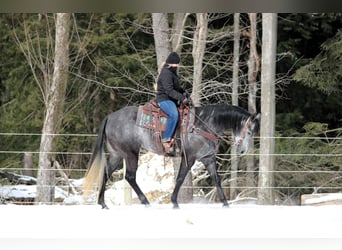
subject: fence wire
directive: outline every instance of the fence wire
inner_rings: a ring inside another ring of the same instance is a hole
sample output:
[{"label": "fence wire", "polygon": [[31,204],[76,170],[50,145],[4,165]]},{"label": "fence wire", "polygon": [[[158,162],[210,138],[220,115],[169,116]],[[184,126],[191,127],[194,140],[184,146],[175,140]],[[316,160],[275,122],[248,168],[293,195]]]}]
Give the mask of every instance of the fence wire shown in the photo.
[{"label": "fence wire", "polygon": [[[325,157],[338,158],[342,157],[342,153],[317,153],[277,153],[271,154],[249,153],[244,156],[256,158],[261,155],[269,155],[282,158],[291,157],[319,157],[323,158]],[[329,174],[336,176],[335,179],[339,179],[342,172],[342,170],[327,170],[321,169],[311,170],[308,169],[304,170],[279,170],[265,171],[266,173],[285,174],[291,174],[295,175],[304,174],[310,174],[314,175],[319,174]],[[269,187],[267,189],[282,189],[295,190],[310,189],[315,190],[323,188],[329,190],[342,191],[342,186],[337,186],[329,185],[329,180],[324,187],[318,187],[313,185],[293,186],[280,184],[279,186]],[[335,142],[340,143],[341,137],[330,137],[326,136],[312,137],[296,137],[290,136],[288,137],[265,137],[265,139],[288,140],[320,140],[328,143]],[[233,173],[244,174],[248,174],[248,173],[257,175],[258,170],[248,170],[244,169],[234,170],[227,169],[227,170],[218,169],[219,176],[228,175]],[[41,153],[40,151],[22,150],[0,149],[0,154],[15,154],[19,155],[29,153],[37,155]],[[86,152],[74,151],[70,152],[60,151],[53,151],[51,152],[44,152],[44,153],[56,155],[83,155],[90,156],[92,152]],[[2,136],[4,137],[21,136],[42,136],[42,133],[22,133],[2,132],[0,135],[0,141]],[[93,138],[97,136],[97,134],[80,134],[74,133],[72,134],[44,134],[49,136],[68,137],[88,137]],[[234,188],[239,189],[251,189],[256,190],[261,187],[255,186],[235,186],[229,185],[231,181],[228,181],[228,185],[222,187],[226,190]],[[76,172],[84,174],[87,170],[83,168],[66,168],[61,169],[66,172]],[[1,166],[0,170],[7,171],[23,171],[23,168]],[[197,185],[193,187],[187,186],[183,186],[183,188],[204,189],[213,189],[213,187],[201,185]],[[56,186],[67,191],[71,186],[63,184],[63,180],[59,179],[59,182]],[[221,153],[216,155],[220,158],[224,158],[229,161],[232,159],[230,154],[223,154]],[[207,172],[204,168],[203,170],[198,170],[201,172]],[[263,138],[255,137],[256,141]],[[50,171],[59,171],[55,169],[50,169]],[[0,194],[0,204],[1,202],[1,192]],[[341,144],[337,144],[338,147]],[[224,159],[218,159],[219,161]],[[37,169],[33,170],[37,172]],[[22,203],[26,205],[26,202]],[[341,152],[341,150],[337,151]]]}]

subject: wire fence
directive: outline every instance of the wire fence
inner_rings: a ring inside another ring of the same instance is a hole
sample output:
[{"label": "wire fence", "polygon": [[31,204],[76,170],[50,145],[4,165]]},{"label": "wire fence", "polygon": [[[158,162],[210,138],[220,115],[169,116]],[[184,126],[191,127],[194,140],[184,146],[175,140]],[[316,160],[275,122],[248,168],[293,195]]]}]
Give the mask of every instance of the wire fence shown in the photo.
[{"label": "wire fence", "polygon": [[[280,141],[284,140],[295,141],[303,140],[310,141],[319,141],[329,144],[333,143],[334,149],[330,152],[313,152],[317,149],[312,149],[308,148],[305,152],[282,152],[266,155],[271,155],[277,158],[277,167],[273,170],[265,172],[273,173],[277,184],[269,188],[284,193],[288,190],[293,196],[293,190],[296,190],[297,195],[303,192],[300,190],[311,190],[308,192],[314,192],[318,190],[325,190],[335,192],[342,192],[342,152],[341,148],[342,142],[340,137],[317,136],[295,137],[290,136],[288,137],[267,137]],[[257,179],[259,171],[257,164],[259,156],[264,155],[254,151],[239,158],[240,164],[238,170],[232,170],[229,166],[232,156],[228,153],[218,153],[218,172],[220,176],[227,178],[222,183],[225,190],[237,189],[239,193],[248,190],[258,190]],[[28,153],[36,156],[40,154],[40,150],[16,150],[0,148],[0,154],[11,155],[16,155],[17,163],[12,165],[7,165],[0,162],[0,170],[5,171],[19,173],[23,171],[22,162],[23,155]],[[85,156],[90,159],[91,153],[89,149],[85,152],[79,151],[63,151],[43,152],[50,154],[61,156]],[[67,173],[69,177],[73,173],[78,173],[77,176],[84,176],[87,170],[86,167],[77,167],[63,166],[61,170]],[[48,134],[52,136],[78,138],[89,138],[93,141],[97,134],[78,134]],[[2,137],[11,138],[19,136],[23,137],[28,136],[43,136],[39,133],[0,133],[0,141]],[[213,187],[202,182],[197,182],[196,186],[184,186],[184,188],[192,188],[195,190],[211,190]],[[70,190],[70,183],[66,184],[62,179],[55,185],[62,190]],[[255,159],[255,163],[254,169],[249,169],[245,167],[247,157]],[[254,185],[248,185],[247,175],[254,177]],[[232,180],[229,178],[233,175],[240,179],[231,186]],[[255,141],[260,141],[261,137],[254,137]],[[209,174],[204,177],[209,180]],[[305,159],[303,163],[298,159]],[[205,169],[201,169],[202,173],[205,173]],[[294,159],[288,162],[288,158]],[[37,171],[37,167],[34,167],[34,171]],[[328,161],[332,159],[333,164]],[[55,168],[50,171],[57,171]],[[280,168],[285,165],[285,169]],[[1,202],[1,192],[0,194],[0,204]],[[118,174],[122,175],[122,172]]]}]

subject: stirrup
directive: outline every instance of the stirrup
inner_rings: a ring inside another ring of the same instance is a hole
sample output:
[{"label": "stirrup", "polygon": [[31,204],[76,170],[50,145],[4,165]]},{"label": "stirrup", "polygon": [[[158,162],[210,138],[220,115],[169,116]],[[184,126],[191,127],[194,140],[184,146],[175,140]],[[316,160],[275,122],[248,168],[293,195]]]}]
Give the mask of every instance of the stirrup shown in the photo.
[{"label": "stirrup", "polygon": [[174,139],[173,139],[170,141],[164,142],[162,143],[164,151],[165,154],[170,156],[174,156]]}]

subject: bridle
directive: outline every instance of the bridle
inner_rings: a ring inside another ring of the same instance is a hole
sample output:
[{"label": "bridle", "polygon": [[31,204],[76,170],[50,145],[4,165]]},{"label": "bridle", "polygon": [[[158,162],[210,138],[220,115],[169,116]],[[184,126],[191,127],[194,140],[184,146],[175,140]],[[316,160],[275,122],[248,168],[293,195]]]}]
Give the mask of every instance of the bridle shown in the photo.
[{"label": "bridle", "polygon": [[197,115],[188,107],[186,107],[189,111],[191,113],[207,128],[210,132],[205,131],[200,128],[197,127],[193,124],[191,124],[191,130],[214,142],[215,146],[217,147],[219,143],[220,139],[221,140],[228,144],[237,146],[241,144],[245,138],[248,130],[249,130],[252,123],[251,116],[248,118],[242,131],[241,136],[238,142],[236,142],[232,140],[226,136],[223,136],[218,134],[208,126],[208,124],[204,121]]},{"label": "bridle", "polygon": [[234,142],[234,145],[241,145],[241,144],[245,138],[248,130],[249,130],[252,123],[251,118],[252,117],[249,117],[246,122],[241,134],[241,136],[238,142]]},{"label": "bridle", "polygon": [[[199,120],[210,132],[205,131],[200,128],[196,127],[193,123],[190,126],[190,130],[191,130],[197,133],[213,142],[217,152],[218,148],[220,139],[221,140],[231,145],[240,145],[245,138],[248,130],[250,128],[251,124],[251,117],[248,118],[243,129],[241,137],[237,143],[233,141],[225,136],[222,136],[218,134],[208,126],[206,122],[205,122],[197,115],[187,106],[185,106],[193,116]],[[183,149],[183,154],[185,158],[185,162],[187,167],[188,167],[188,163],[187,156],[184,146]],[[184,143],[184,141],[181,142]],[[182,141],[182,136],[181,139]]]}]

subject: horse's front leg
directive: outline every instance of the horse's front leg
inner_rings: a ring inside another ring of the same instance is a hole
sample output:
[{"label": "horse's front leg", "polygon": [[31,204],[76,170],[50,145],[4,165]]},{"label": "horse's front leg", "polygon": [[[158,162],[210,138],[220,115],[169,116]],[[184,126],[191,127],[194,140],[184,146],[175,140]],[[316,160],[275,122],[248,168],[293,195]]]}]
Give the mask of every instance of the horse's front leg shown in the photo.
[{"label": "horse's front leg", "polygon": [[221,181],[219,176],[217,172],[216,165],[216,161],[215,156],[214,156],[203,159],[201,159],[201,161],[205,166],[210,175],[211,179],[213,183],[216,187],[218,196],[224,207],[228,207],[229,206],[227,200],[225,196],[221,185]]},{"label": "horse's front leg", "polygon": [[176,180],[176,182],[174,190],[171,197],[171,201],[173,204],[173,208],[177,209],[179,206],[177,199],[179,191],[184,181],[187,174],[194,162],[195,161],[188,161],[187,163],[184,156],[182,156],[181,163]]}]

